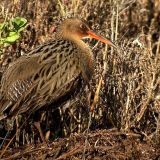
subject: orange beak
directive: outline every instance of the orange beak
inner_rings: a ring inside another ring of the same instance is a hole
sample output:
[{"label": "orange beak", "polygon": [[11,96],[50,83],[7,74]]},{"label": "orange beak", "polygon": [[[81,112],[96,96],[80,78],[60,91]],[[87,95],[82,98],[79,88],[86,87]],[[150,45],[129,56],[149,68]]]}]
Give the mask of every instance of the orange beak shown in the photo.
[{"label": "orange beak", "polygon": [[87,32],[90,37],[100,41],[104,43],[112,46],[116,48],[118,47],[114,44],[114,43],[107,39],[102,37],[103,36],[100,36],[96,34],[92,31],[89,31]]}]

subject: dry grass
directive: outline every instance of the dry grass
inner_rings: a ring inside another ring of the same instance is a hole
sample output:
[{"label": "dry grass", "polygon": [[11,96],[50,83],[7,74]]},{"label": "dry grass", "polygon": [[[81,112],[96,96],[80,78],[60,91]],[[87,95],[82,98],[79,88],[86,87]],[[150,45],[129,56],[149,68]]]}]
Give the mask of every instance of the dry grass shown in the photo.
[{"label": "dry grass", "polygon": [[[74,132],[80,133],[86,130],[88,126],[89,111],[91,104],[95,107],[92,115],[90,128],[91,130],[115,127],[126,133],[134,132],[144,136],[144,139],[157,145],[160,144],[160,90],[159,86],[160,82],[160,13],[160,0],[153,1],[149,0],[115,0],[106,1],[96,0],[85,1],[81,0],[60,0],[54,1],[34,0],[30,1],[20,0],[15,1],[1,0],[0,5],[1,9],[0,16],[0,21],[17,16],[21,16],[27,19],[29,24],[22,38],[14,47],[10,47],[3,49],[3,54],[0,61],[1,69],[0,68],[1,75],[10,61],[14,61],[18,57],[39,44],[55,36],[51,34],[51,30],[59,24],[61,20],[67,16],[75,16],[82,17],[87,20],[94,30],[105,36],[109,37],[119,45],[119,50],[114,50],[93,40],[88,42],[93,48],[97,65],[94,78],[91,83],[91,87],[94,92],[90,93],[87,86],[78,96],[73,96],[72,100],[62,105],[56,112],[51,105],[47,109],[39,111],[33,115],[24,127],[21,133],[17,137],[17,141],[13,142],[13,147],[17,142],[21,145],[33,143],[37,143],[37,131],[29,125],[34,121],[36,115],[41,115],[41,124],[44,132],[51,140],[61,136],[68,136]],[[101,76],[102,78],[102,83],[97,91]],[[95,92],[98,93],[95,98]]]},{"label": "dry grass", "polygon": [[[136,139],[140,136],[137,134],[130,134],[126,135],[114,129],[112,130],[97,130],[88,134],[88,142],[87,147],[85,151],[85,159],[88,160],[119,160],[134,159],[139,160],[158,159],[159,155],[160,149],[156,149],[150,144],[140,143],[138,139]],[[58,139],[48,144],[48,147],[44,144],[33,145],[33,144],[10,151],[9,150],[5,153],[5,157],[7,157],[3,160],[17,159],[21,159],[22,156],[24,160],[25,159],[29,159],[38,160],[44,159],[49,160],[67,160],[74,159],[79,160],[83,159],[84,146],[85,138],[86,140],[85,134],[70,134],[72,135],[68,138],[62,138]]]}]

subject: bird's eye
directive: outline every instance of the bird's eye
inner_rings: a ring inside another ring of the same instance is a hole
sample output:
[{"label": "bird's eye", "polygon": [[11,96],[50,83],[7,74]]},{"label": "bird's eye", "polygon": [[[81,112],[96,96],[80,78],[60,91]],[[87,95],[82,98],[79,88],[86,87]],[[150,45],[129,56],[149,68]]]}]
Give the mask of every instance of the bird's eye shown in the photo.
[{"label": "bird's eye", "polygon": [[83,29],[84,29],[84,25],[82,24],[80,24],[80,28]]},{"label": "bird's eye", "polygon": [[84,31],[88,30],[87,29],[86,25],[82,24],[80,24],[80,29]]}]

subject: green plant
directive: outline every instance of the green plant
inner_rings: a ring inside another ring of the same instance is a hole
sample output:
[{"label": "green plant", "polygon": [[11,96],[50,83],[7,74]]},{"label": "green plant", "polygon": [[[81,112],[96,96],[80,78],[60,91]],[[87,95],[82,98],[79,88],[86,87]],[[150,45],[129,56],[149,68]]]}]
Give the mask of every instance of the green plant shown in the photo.
[{"label": "green plant", "polygon": [[27,20],[24,18],[20,17],[16,17],[14,18],[9,21],[4,22],[0,24],[0,47],[5,47],[11,45],[17,41],[20,37],[21,33],[24,29],[27,23]]}]

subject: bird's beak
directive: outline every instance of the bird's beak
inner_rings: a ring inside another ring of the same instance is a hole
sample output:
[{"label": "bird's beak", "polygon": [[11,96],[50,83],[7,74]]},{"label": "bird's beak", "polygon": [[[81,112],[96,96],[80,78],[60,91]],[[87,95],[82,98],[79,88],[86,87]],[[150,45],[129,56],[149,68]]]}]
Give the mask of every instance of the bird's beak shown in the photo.
[{"label": "bird's beak", "polygon": [[116,48],[118,47],[111,41],[103,37],[96,34],[92,31],[89,31],[87,32],[89,36],[90,37],[100,41],[104,43],[112,46]]}]

